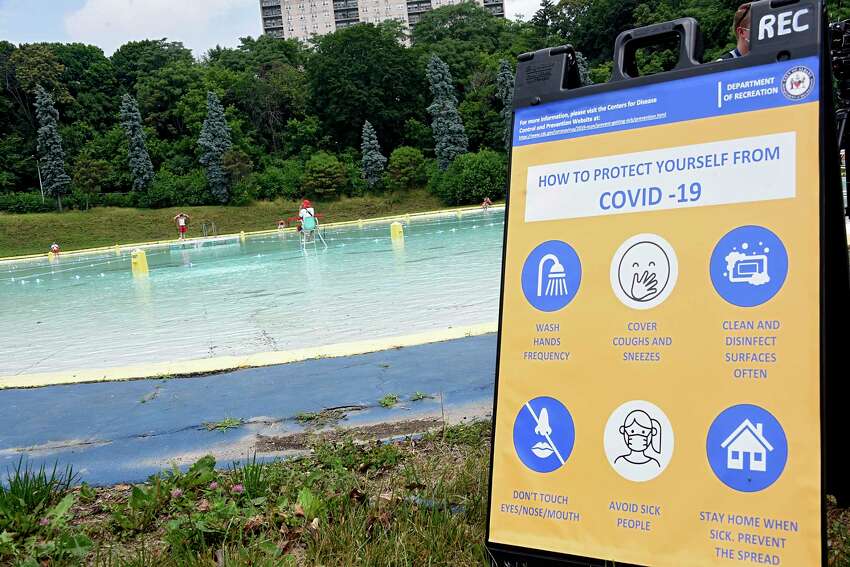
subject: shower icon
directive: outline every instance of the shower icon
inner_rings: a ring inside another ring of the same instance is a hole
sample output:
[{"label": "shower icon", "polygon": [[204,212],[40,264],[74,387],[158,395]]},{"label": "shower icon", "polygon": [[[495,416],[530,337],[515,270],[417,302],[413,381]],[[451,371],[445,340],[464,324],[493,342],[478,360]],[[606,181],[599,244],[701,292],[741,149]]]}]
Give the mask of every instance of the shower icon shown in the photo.
[{"label": "shower icon", "polygon": [[[566,277],[566,271],[556,255],[550,253],[543,256],[539,262],[538,266],[537,289],[537,297],[549,296],[554,297],[566,296],[568,292]],[[551,262],[545,278],[544,277],[544,272],[547,262]],[[546,280],[545,291],[544,288],[544,279]]]},{"label": "shower icon", "polygon": [[524,297],[532,307],[540,311],[549,312],[557,311],[567,306],[579,293],[582,276],[582,267],[577,252],[568,244],[559,240],[549,240],[538,245],[526,257],[521,274],[521,286]]}]

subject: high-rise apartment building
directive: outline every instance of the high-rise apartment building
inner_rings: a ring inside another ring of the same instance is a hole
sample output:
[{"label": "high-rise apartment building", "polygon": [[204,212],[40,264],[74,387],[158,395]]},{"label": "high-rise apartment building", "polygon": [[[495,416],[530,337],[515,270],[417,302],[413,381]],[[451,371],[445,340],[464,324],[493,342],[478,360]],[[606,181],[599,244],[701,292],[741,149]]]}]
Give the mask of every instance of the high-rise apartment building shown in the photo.
[{"label": "high-rise apartment building", "polygon": [[[275,37],[307,40],[313,35],[322,35],[361,22],[376,23],[395,18],[411,29],[419,20],[423,13],[442,6],[457,4],[465,0],[260,0],[264,33]],[[495,15],[504,17],[504,0],[474,0]]]}]

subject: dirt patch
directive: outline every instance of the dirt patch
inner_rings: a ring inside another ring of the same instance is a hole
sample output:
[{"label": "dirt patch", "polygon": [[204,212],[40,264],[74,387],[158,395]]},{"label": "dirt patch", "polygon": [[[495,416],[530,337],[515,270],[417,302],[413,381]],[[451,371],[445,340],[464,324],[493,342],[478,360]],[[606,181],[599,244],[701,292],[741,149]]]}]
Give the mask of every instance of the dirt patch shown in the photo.
[{"label": "dirt patch", "polygon": [[255,447],[257,452],[271,452],[301,450],[308,449],[311,445],[321,442],[335,442],[347,439],[355,441],[367,441],[420,433],[442,426],[443,421],[436,419],[423,419],[376,424],[349,428],[338,428],[321,431],[308,431],[279,436],[266,436],[258,435]]}]

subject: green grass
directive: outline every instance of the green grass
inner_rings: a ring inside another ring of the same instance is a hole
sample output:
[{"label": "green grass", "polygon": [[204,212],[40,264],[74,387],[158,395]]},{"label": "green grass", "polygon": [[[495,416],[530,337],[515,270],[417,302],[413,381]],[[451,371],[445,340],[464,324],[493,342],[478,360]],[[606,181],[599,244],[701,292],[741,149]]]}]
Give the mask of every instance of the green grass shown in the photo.
[{"label": "green grass", "polygon": [[378,401],[379,405],[385,408],[390,408],[396,405],[400,400],[399,396],[393,393],[389,393],[384,396]]},{"label": "green grass", "polygon": [[[224,234],[275,229],[279,220],[297,215],[298,201],[277,201],[273,202],[260,202],[241,207],[207,206],[158,209],[95,208],[89,211],[73,211],[62,213],[44,213],[20,215],[0,213],[0,257],[45,253],[53,241],[58,242],[63,251],[105,246],[171,239],[177,236],[173,218],[179,210],[191,215],[188,237],[202,236],[202,223],[215,223],[218,234]],[[322,221],[328,223],[440,209],[443,205],[432,195],[423,189],[407,193],[339,199],[335,201],[316,200],[317,212],[323,215]]]},{"label": "green grass", "polygon": [[228,417],[218,422],[206,422],[202,425],[209,431],[226,431],[230,429],[234,429],[240,427],[243,423],[242,419]]},{"label": "green grass", "polygon": [[[490,421],[447,427],[416,441],[355,443],[350,438],[334,442],[317,440],[308,456],[263,464],[254,457],[225,471],[216,470],[213,457],[204,457],[184,473],[176,468],[156,476],[143,485],[100,488],[83,487],[67,489],[66,475],[59,474],[59,484],[50,482],[51,474],[19,473],[18,478],[39,478],[18,484],[36,488],[17,491],[50,494],[47,507],[38,505],[42,497],[30,499],[33,507],[22,512],[46,520],[36,522],[38,531],[30,536],[0,528],[0,565],[88,565],[100,567],[265,566],[323,566],[377,567],[403,565],[450,565],[454,567],[488,566],[483,549],[491,427]],[[850,511],[838,509],[831,500],[829,508],[829,567],[847,567],[850,556]]]}]

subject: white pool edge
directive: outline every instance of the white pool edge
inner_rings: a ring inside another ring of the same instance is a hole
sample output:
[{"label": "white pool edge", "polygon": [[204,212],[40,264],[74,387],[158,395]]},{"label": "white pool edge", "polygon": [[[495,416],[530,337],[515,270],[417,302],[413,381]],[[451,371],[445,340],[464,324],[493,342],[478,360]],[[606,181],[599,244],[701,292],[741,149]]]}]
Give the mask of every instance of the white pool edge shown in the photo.
[{"label": "white pool edge", "polygon": [[172,362],[161,362],[121,367],[0,376],[0,389],[26,388],[85,383],[185,376],[270,366],[323,358],[346,357],[399,348],[441,342],[497,332],[497,322],[466,326],[459,326],[408,335],[328,345],[285,351],[262,352],[240,356],[228,356]]}]

